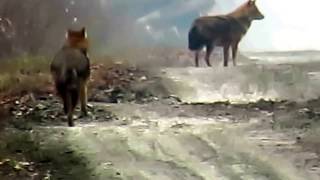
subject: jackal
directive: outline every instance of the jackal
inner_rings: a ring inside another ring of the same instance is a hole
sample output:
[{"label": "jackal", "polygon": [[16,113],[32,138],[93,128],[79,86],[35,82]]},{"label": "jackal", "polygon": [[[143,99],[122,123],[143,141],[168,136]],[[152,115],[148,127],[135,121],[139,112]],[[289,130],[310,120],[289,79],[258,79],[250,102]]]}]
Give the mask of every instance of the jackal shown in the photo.
[{"label": "jackal", "polygon": [[195,19],[189,32],[188,37],[188,45],[190,50],[195,51],[195,64],[198,68],[199,64],[199,52],[205,45],[206,51],[205,59],[208,66],[211,66],[209,59],[212,52],[215,46],[222,46],[224,53],[224,66],[228,66],[229,52],[231,45],[232,51],[232,57],[234,67],[236,64],[236,57],[238,49],[238,45],[242,38],[247,32],[250,27],[253,20],[260,20],[264,19],[264,15],[260,12],[256,5],[255,0],[249,0],[243,4],[232,12],[226,15],[210,16],[202,17]]},{"label": "jackal", "polygon": [[68,123],[69,126],[74,126],[73,117],[73,113],[77,104],[80,98],[81,104],[81,110],[83,115],[87,115],[87,83],[90,76],[90,61],[87,55],[88,47],[88,40],[86,34],[86,29],[82,28],[80,31],[68,30],[66,37],[66,41],[63,47],[58,52],[55,56],[52,62],[50,67],[52,76],[54,81],[58,96],[60,96],[63,103],[64,111],[67,115]]}]

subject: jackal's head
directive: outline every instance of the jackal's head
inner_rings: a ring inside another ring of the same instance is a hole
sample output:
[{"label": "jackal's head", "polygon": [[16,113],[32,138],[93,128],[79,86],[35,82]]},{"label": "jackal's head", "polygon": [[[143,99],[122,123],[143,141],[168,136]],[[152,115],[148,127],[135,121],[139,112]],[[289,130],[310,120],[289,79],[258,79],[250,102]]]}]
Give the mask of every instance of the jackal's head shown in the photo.
[{"label": "jackal's head", "polygon": [[68,29],[66,36],[67,46],[74,48],[78,48],[79,49],[85,53],[87,53],[89,47],[89,43],[88,42],[86,29],[84,26],[81,30],[77,31],[78,30],[74,30]]},{"label": "jackal's head", "polygon": [[244,10],[248,17],[252,20],[260,20],[264,19],[264,15],[261,13],[256,5],[256,0],[248,0],[244,6]]}]

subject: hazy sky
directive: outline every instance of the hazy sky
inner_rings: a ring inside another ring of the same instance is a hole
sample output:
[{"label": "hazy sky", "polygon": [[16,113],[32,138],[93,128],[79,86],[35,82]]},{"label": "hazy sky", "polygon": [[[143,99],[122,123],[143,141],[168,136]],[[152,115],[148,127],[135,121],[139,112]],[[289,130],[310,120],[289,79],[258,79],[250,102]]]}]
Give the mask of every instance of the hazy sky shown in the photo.
[{"label": "hazy sky", "polygon": [[320,13],[320,1],[316,0],[257,0],[258,6],[265,15],[266,19],[260,22],[255,23],[242,45],[244,49],[271,50],[294,50],[315,49],[320,50],[320,22],[318,18]]},{"label": "hazy sky", "polygon": [[[316,0],[257,0],[257,4],[260,10],[266,17],[263,21],[255,22],[245,38],[244,39],[241,45],[242,49],[247,50],[296,50],[315,49],[320,50],[320,28],[320,21],[318,20],[320,7],[320,1]],[[218,0],[219,8],[227,12],[231,6],[236,6],[244,2],[243,0],[234,0],[234,4],[227,4],[222,0]]]},{"label": "hazy sky", "polygon": [[[252,27],[241,43],[240,48],[247,51],[258,50],[293,50],[316,49],[320,50],[320,24],[318,17],[320,6],[320,1],[316,0],[257,0],[257,5],[266,18],[261,21],[257,21],[253,23]],[[186,46],[187,40],[187,33],[194,18],[207,14],[216,14],[229,12],[247,0],[152,0],[154,1],[141,0],[127,1],[125,3],[127,7],[133,7],[128,12],[136,14],[136,23],[140,26],[144,28],[146,34],[156,41],[163,42],[175,43]],[[138,11],[140,12],[135,12],[137,6],[142,7]]]}]

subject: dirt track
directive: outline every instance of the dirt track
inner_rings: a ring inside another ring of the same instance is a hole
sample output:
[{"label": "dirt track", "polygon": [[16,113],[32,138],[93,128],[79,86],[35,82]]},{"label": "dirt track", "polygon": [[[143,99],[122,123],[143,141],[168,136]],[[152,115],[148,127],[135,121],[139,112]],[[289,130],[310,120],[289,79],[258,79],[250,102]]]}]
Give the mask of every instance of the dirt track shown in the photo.
[{"label": "dirt track", "polygon": [[[20,179],[29,179],[34,173],[30,172],[30,167],[38,169],[40,173],[34,177],[50,177],[54,179],[125,179],[140,180],[144,179],[161,180],[166,179],[170,180],[217,179],[269,180],[286,179],[320,179],[320,166],[318,153],[319,145],[308,136],[311,126],[317,126],[319,115],[317,109],[319,100],[298,103],[287,101],[278,102],[260,101],[255,103],[238,105],[226,103],[203,104],[198,102],[187,104],[177,100],[191,97],[195,91],[191,91],[184,98],[164,97],[173,94],[180,96],[186,95],[179,88],[175,89],[182,82],[192,87],[192,78],[187,81],[169,81],[167,72],[164,77],[156,73],[157,77],[146,77],[146,82],[144,86],[135,87],[135,92],[140,92],[146,87],[153,96],[145,97],[144,101],[135,101],[127,102],[122,99],[122,103],[115,104],[99,102],[92,102],[91,117],[78,120],[75,128],[66,128],[61,115],[52,113],[59,112],[60,107],[57,101],[53,98],[38,100],[35,112],[39,120],[32,119],[28,126],[20,126],[19,119],[14,120],[13,126],[3,131],[1,150],[19,157],[25,155],[25,161],[34,162],[28,165],[21,164]],[[9,175],[2,175],[1,179],[10,179]],[[154,91],[162,87],[165,91]],[[2,168],[8,167],[2,164]]]}]

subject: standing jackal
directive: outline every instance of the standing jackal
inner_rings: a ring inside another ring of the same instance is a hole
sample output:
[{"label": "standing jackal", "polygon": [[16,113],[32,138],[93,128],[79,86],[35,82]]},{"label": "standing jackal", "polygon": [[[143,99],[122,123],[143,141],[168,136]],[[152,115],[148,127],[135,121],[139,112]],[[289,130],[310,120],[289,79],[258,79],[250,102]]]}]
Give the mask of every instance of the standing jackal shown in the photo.
[{"label": "standing jackal", "polygon": [[224,66],[228,66],[229,52],[231,46],[232,52],[233,65],[236,66],[236,57],[238,49],[238,45],[242,38],[247,32],[250,27],[253,20],[260,20],[264,18],[264,17],[258,9],[256,5],[255,0],[249,0],[243,4],[231,13],[225,15],[213,16],[209,16],[197,18],[193,23],[188,35],[189,45],[188,45],[190,50],[195,51],[195,64],[198,68],[199,64],[199,52],[205,45],[206,51],[205,59],[208,66],[211,66],[209,59],[212,52],[215,46],[222,46],[224,53]]},{"label": "standing jackal", "polygon": [[88,45],[88,41],[86,35],[86,31],[84,27],[80,31],[68,30],[66,37],[66,41],[64,45],[56,55],[53,60],[50,67],[53,78],[57,92],[58,96],[60,96],[63,101],[64,111],[67,115],[68,121],[68,126],[74,126],[73,117],[73,113],[77,104],[80,98],[81,104],[81,110],[83,115],[87,115],[86,105],[87,103],[87,82],[89,78],[90,74],[90,63],[89,59],[87,55]]}]

